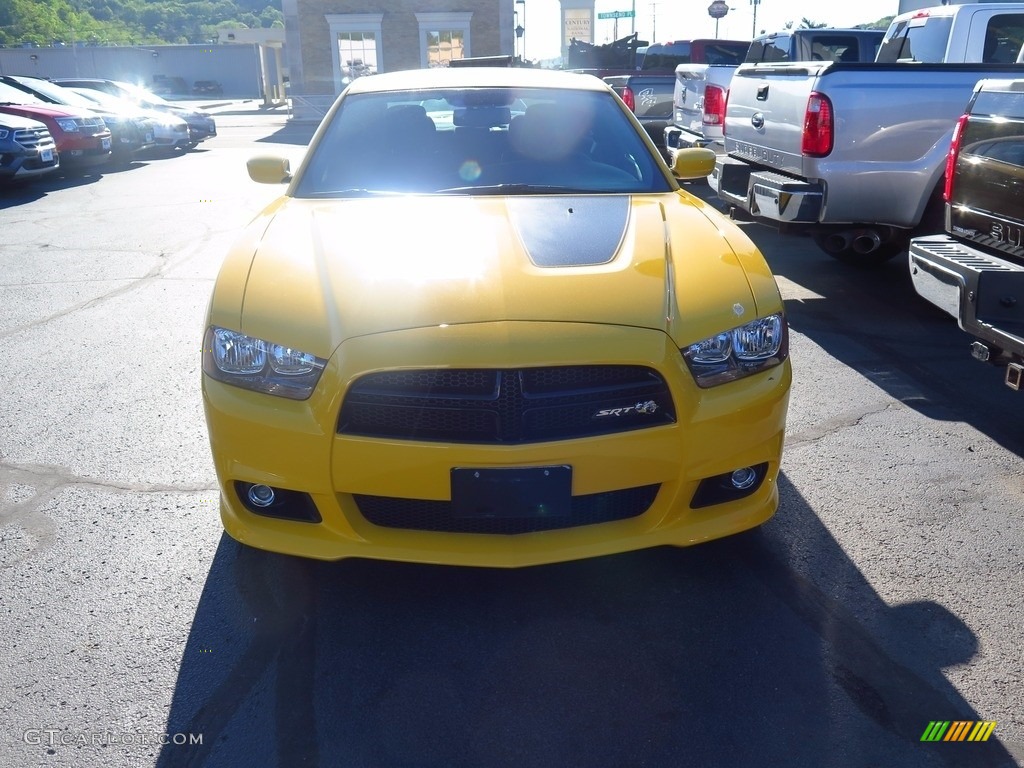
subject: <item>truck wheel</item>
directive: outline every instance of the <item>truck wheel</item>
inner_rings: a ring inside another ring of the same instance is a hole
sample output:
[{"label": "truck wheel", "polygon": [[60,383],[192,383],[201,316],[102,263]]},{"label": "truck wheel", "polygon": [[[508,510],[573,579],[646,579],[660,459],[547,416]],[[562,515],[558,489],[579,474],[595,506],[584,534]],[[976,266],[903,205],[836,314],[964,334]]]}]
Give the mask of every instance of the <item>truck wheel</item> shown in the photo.
[{"label": "truck wheel", "polygon": [[852,237],[846,233],[832,233],[825,235],[815,235],[813,239],[817,246],[830,256],[845,264],[863,268],[876,267],[906,252],[909,242],[906,236],[896,236],[889,240],[874,244],[870,235],[855,233]]}]

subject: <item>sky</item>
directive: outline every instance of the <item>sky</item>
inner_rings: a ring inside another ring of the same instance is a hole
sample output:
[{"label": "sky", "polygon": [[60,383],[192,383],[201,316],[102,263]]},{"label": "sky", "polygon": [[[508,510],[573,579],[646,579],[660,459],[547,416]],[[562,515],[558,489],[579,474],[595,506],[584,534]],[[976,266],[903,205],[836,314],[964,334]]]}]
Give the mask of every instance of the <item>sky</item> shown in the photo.
[{"label": "sky", "polygon": [[[635,25],[641,39],[656,41],[715,37],[715,21],[706,12],[711,0],[595,0],[595,15],[603,12],[635,10]],[[855,0],[848,2],[813,0],[760,0],[757,7],[756,30],[774,31],[783,28],[790,19],[798,25],[803,17],[837,27],[869,23],[897,13],[900,0]],[[514,6],[521,14],[525,5],[525,54],[528,59],[557,58],[560,54],[560,0],[525,0]],[[754,29],[753,6],[750,0],[726,0],[731,11],[718,23],[718,38],[750,40]],[[595,20],[595,43],[609,42],[615,38],[615,22],[611,20]],[[625,37],[633,31],[630,19],[618,19],[618,37]]]}]

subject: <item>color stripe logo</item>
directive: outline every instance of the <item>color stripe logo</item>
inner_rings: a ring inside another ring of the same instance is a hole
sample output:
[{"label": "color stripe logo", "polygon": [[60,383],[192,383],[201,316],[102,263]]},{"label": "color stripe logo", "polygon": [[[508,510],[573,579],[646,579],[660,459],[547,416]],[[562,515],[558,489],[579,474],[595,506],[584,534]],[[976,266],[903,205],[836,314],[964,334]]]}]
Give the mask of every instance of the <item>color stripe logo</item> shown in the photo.
[{"label": "color stripe logo", "polygon": [[997,721],[930,721],[921,738],[922,742],[954,741],[959,742],[966,741],[979,742],[988,740],[997,725]]}]

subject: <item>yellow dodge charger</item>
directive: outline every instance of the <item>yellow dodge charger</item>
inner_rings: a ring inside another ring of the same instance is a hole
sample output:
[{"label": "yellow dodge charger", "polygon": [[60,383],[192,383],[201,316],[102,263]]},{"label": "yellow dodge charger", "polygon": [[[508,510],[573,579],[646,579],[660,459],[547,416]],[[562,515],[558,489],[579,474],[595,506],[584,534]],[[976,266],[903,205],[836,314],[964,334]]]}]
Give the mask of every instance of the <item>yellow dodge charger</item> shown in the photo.
[{"label": "yellow dodge charger", "polygon": [[663,545],[690,545],[756,527],[774,514],[791,375],[783,304],[768,265],[747,237],[719,213],[681,189],[675,177],[700,178],[714,165],[709,150],[682,151],[670,171],[630,111],[601,81],[590,76],[538,70],[466,67],[391,73],[357,79],[345,90],[322,123],[295,174],[282,158],[260,157],[248,162],[253,180],[289,184],[285,193],[251,222],[223,264],[211,299],[203,350],[203,394],[226,531],[235,539],[257,548],[323,559],[359,557],[512,568]]}]

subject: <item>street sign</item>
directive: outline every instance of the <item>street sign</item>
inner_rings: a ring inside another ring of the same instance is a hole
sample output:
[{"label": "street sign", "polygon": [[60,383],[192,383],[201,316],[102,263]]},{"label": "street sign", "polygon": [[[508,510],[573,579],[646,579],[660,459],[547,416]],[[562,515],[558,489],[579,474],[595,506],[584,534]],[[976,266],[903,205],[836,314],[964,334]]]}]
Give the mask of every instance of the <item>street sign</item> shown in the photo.
[{"label": "street sign", "polygon": [[604,12],[596,14],[598,19],[607,19],[630,18],[634,17],[634,11],[630,10],[631,11],[620,11]]},{"label": "street sign", "polygon": [[720,19],[726,16],[729,10],[729,8],[724,0],[714,0],[708,7],[708,14],[713,18]]}]

